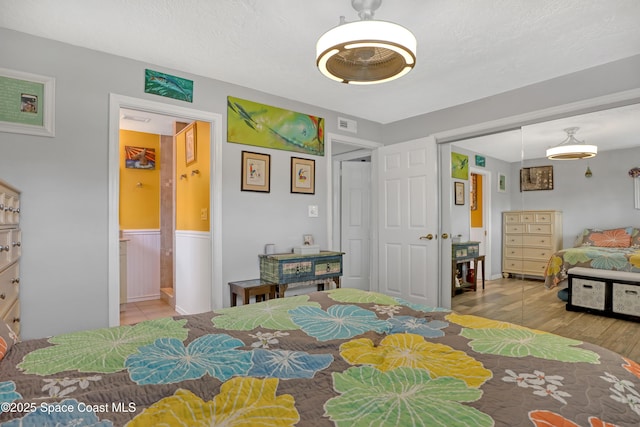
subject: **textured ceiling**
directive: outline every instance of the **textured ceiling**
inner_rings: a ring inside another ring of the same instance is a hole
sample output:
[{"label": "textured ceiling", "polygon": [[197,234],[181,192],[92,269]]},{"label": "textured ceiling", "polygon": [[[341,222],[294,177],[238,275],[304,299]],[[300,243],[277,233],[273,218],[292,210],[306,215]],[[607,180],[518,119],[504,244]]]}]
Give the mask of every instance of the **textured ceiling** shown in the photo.
[{"label": "textured ceiling", "polygon": [[471,101],[640,53],[640,0],[384,0],[374,18],[396,22],[412,30],[418,39],[418,60],[414,71],[397,81],[371,86],[349,86],[331,81],[321,75],[315,67],[315,42],[320,35],[337,24],[341,14],[349,21],[359,19],[348,0],[301,1],[292,0],[0,0],[0,26],[27,33],[130,58],[172,69],[205,76],[382,123],[387,123]]}]

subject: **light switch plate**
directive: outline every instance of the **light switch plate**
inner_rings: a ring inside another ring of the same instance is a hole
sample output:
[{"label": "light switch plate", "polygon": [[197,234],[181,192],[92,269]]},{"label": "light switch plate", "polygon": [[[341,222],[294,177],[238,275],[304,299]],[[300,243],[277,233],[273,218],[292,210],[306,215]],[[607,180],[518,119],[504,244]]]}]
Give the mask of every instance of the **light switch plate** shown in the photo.
[{"label": "light switch plate", "polygon": [[202,208],[201,211],[201,220],[206,221],[208,218],[208,209],[206,208]]},{"label": "light switch plate", "polygon": [[318,217],[318,206],[316,205],[309,205],[308,208],[308,216],[311,217]]}]

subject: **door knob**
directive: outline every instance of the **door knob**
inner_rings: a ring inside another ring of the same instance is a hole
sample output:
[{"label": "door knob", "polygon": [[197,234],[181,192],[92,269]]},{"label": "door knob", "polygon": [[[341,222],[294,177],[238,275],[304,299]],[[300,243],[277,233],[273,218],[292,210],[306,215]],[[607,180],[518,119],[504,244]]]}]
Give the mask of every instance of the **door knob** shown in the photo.
[{"label": "door knob", "polygon": [[432,240],[434,238],[433,234],[430,233],[425,236],[420,236],[421,241],[422,240],[426,239],[427,240]]},{"label": "door knob", "polygon": [[444,233],[440,236],[442,236],[442,239],[446,239],[450,236],[446,233]]}]

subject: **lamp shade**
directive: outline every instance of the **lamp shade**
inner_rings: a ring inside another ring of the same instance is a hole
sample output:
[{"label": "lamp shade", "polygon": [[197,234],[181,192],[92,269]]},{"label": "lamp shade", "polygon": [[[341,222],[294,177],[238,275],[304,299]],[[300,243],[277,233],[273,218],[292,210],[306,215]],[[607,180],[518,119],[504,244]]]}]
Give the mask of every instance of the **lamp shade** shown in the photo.
[{"label": "lamp shade", "polygon": [[319,38],[316,47],[316,63],[319,69],[325,76],[342,83],[359,84],[381,83],[398,78],[408,73],[415,66],[417,41],[414,35],[404,27],[390,22],[371,20],[363,20],[355,22],[342,24],[328,31]]},{"label": "lamp shade", "polygon": [[595,157],[597,153],[597,146],[587,144],[583,141],[576,139],[574,135],[579,130],[578,126],[564,129],[567,134],[567,138],[563,142],[556,146],[546,150],[546,155],[548,159],[555,160],[574,160]]}]

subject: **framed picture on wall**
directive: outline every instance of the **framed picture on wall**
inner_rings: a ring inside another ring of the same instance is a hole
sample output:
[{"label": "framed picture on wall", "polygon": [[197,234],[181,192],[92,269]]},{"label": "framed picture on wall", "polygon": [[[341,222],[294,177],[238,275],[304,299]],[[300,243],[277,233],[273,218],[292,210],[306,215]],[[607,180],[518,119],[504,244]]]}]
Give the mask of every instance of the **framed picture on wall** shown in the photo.
[{"label": "framed picture on wall", "polygon": [[550,166],[544,166],[521,168],[520,173],[520,191],[553,190],[553,166],[549,165]]},{"label": "framed picture on wall", "polygon": [[502,173],[498,173],[498,187],[497,191],[500,192],[506,192],[506,175]]},{"label": "framed picture on wall", "polygon": [[462,182],[455,182],[454,185],[454,199],[455,205],[464,205],[465,203],[464,190],[464,183]]},{"label": "framed picture on wall", "polygon": [[185,132],[185,160],[186,166],[190,166],[190,165],[195,163],[197,159],[197,150],[196,129],[194,124]]},{"label": "framed picture on wall", "polygon": [[315,194],[315,160],[293,157],[291,159],[291,193]]},{"label": "framed picture on wall", "polygon": [[266,154],[242,151],[242,165],[241,169],[242,173],[241,186],[241,191],[270,192],[270,155]]}]

